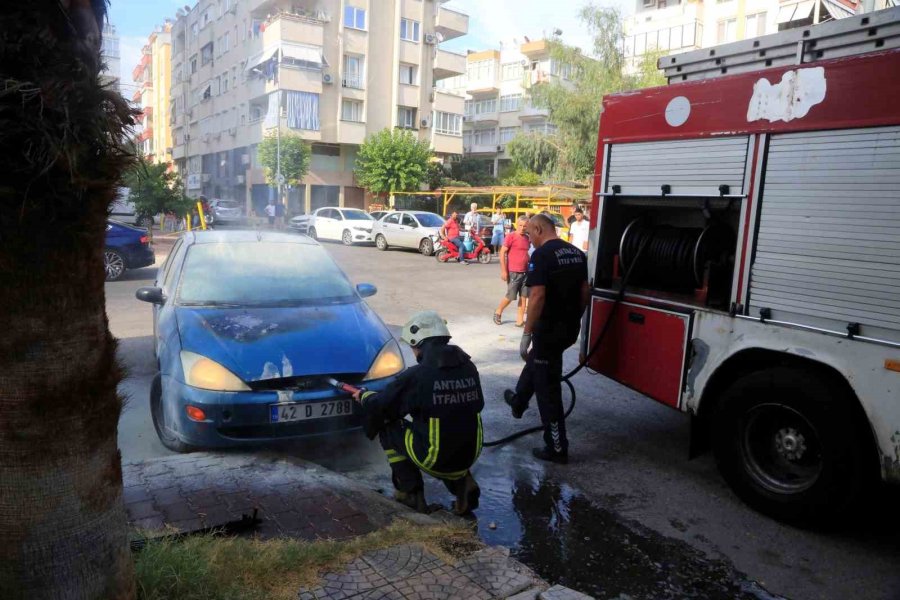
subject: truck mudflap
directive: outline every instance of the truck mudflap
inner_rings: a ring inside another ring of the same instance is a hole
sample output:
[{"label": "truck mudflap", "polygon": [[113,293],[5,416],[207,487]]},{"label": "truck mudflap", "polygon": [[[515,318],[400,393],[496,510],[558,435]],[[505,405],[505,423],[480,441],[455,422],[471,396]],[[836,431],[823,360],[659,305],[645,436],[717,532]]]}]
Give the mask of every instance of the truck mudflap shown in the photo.
[{"label": "truck mudflap", "polygon": [[[679,408],[691,333],[692,315],[690,311],[680,312],[670,309],[662,309],[629,302],[622,302],[614,311],[609,329],[601,344],[589,361],[590,368],[610,378],[669,406]],[[615,304],[614,299],[594,296],[591,300],[589,349],[593,347]]]}]

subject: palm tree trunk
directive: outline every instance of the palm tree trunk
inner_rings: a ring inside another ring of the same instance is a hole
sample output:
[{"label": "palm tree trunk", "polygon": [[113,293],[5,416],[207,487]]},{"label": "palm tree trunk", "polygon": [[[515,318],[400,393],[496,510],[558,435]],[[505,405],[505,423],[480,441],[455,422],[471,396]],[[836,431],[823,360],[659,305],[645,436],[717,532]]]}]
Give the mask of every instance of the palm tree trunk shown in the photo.
[{"label": "palm tree trunk", "polygon": [[130,111],[118,94],[103,89],[99,82],[99,23],[105,11],[104,1],[72,0],[31,0],[27,2],[4,2],[0,12],[0,255],[0,598],[134,598],[135,591],[122,496],[121,464],[116,435],[121,403],[116,390],[121,375],[105,312],[102,252],[107,209],[128,158],[120,146],[124,126],[131,121]]}]

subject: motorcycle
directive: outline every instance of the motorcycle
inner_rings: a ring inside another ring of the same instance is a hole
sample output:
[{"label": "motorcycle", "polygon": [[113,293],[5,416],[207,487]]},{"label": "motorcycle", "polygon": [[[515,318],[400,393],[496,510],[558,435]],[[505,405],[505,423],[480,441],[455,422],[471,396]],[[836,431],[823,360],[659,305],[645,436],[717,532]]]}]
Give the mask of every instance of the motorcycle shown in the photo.
[{"label": "motorcycle", "polygon": [[[481,237],[473,233],[464,241],[464,256],[465,260],[477,260],[483,264],[488,264],[492,261],[491,249],[486,245]],[[434,256],[438,262],[445,263],[458,260],[459,252],[457,246],[447,239],[442,239],[437,242]]]}]

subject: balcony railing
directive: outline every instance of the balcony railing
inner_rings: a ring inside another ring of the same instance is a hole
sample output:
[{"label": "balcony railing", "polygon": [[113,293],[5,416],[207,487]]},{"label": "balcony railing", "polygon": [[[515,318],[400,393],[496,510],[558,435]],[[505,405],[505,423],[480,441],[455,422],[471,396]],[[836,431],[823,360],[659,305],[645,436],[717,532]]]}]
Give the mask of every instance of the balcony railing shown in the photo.
[{"label": "balcony railing", "polygon": [[346,88],[360,89],[364,89],[364,85],[365,81],[363,77],[359,76],[354,76],[344,76],[342,80],[342,86]]}]

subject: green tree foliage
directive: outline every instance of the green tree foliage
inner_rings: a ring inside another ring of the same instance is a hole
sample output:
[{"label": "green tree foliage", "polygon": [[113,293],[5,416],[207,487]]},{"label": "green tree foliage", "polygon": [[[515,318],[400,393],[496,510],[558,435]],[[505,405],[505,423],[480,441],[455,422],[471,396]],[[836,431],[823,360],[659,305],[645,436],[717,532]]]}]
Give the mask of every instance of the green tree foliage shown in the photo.
[{"label": "green tree foliage", "polygon": [[542,182],[540,175],[530,170],[520,168],[501,180],[501,185],[506,186],[529,187],[540,186]]},{"label": "green tree foliage", "polygon": [[492,174],[491,163],[485,160],[470,158],[464,158],[451,164],[451,176],[453,180],[464,182],[470,186],[479,187],[496,185],[497,181]]},{"label": "green tree foliage", "polygon": [[555,172],[559,156],[559,151],[554,137],[538,133],[517,134],[507,145],[507,150],[517,170],[524,170],[548,176]]},{"label": "green tree foliage", "polygon": [[177,173],[170,171],[168,163],[153,163],[140,156],[129,171],[124,176],[125,185],[130,188],[129,200],[133,203],[137,214],[144,215],[155,215],[170,211],[183,216],[192,206],[193,200],[185,198],[182,179]]},{"label": "green tree foliage", "polygon": [[[280,140],[281,172],[285,179],[285,183],[294,186],[301,184],[309,169],[311,153],[309,144],[299,136],[293,135],[282,135]],[[276,177],[278,170],[278,140],[276,134],[268,134],[258,148],[260,161],[265,169],[266,179],[270,185],[277,185]]]},{"label": "green tree foliage", "polygon": [[387,128],[368,137],[360,147],[357,158],[355,173],[358,183],[369,192],[375,194],[388,194],[396,192],[417,190],[421,183],[428,181],[429,165],[433,156],[427,141],[418,140],[414,134],[408,131]]},{"label": "green tree foliage", "polygon": [[580,11],[580,17],[592,35],[594,41],[588,55],[580,48],[567,46],[556,39],[550,41],[551,56],[554,61],[571,66],[572,82],[566,83],[538,84],[531,89],[535,105],[548,108],[550,120],[558,127],[558,133],[551,137],[559,153],[554,176],[563,179],[587,179],[593,171],[595,159],[602,96],[607,94],[665,83],[665,79],[655,67],[658,54],[650,52],[636,68],[629,64],[623,54],[624,36],[621,13],[616,9],[589,4]]}]

